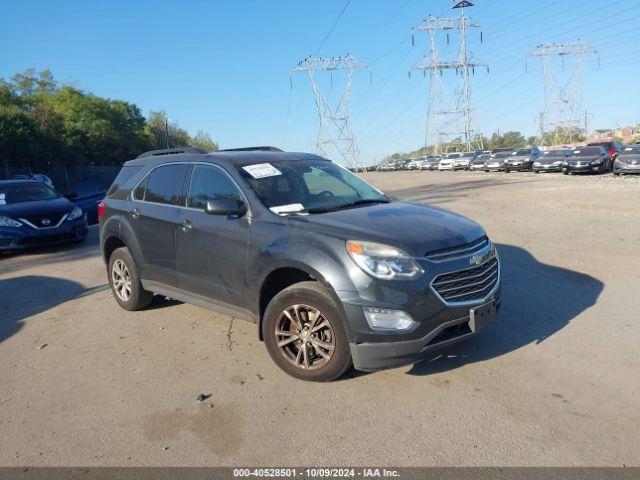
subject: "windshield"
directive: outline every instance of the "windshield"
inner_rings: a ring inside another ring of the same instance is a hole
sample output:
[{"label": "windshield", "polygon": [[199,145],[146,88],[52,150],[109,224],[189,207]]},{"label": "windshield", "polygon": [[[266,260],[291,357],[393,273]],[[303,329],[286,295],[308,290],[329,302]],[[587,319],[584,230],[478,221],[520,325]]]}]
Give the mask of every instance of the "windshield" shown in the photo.
[{"label": "windshield", "polygon": [[475,158],[474,163],[481,163],[489,159],[491,155],[483,154]]},{"label": "windshield", "polygon": [[580,155],[600,155],[602,151],[601,148],[603,147],[582,147],[573,151],[573,154],[577,156]]},{"label": "windshield", "polygon": [[531,149],[518,149],[514,151],[513,151],[511,155],[516,156],[524,156],[531,155],[532,152]]},{"label": "windshield", "polygon": [[547,157],[563,157],[568,156],[569,153],[570,155],[570,152],[566,150],[553,150],[545,152],[544,151],[544,156]]},{"label": "windshield", "polygon": [[450,159],[459,158],[460,156],[460,154],[458,153],[450,153],[445,156],[445,159]]},{"label": "windshield", "polygon": [[288,160],[238,167],[239,171],[263,203],[273,211],[281,214],[301,212],[316,213],[342,209],[369,203],[388,203],[389,199],[379,191],[347,170],[329,161],[315,160]]},{"label": "windshield", "polygon": [[12,204],[35,201],[50,200],[60,197],[55,191],[43,183],[16,183],[18,184],[0,185],[0,205],[7,204]]},{"label": "windshield", "polygon": [[475,153],[473,152],[465,152],[467,153],[463,153],[461,156],[465,158],[470,158],[475,156]]},{"label": "windshield", "polygon": [[492,158],[507,158],[510,154],[511,153],[505,152],[501,152],[499,153],[493,154]]},{"label": "windshield", "polygon": [[636,146],[632,147],[625,147],[621,153],[621,155],[640,155],[640,146]]}]

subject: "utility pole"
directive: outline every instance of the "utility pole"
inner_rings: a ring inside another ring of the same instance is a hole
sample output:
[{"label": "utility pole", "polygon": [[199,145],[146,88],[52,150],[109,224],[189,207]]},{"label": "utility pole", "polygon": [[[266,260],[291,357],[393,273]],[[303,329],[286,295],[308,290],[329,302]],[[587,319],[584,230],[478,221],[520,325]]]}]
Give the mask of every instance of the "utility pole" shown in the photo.
[{"label": "utility pole", "polygon": [[[554,146],[564,143],[565,138],[561,137],[562,132],[567,133],[570,144],[574,135],[579,135],[584,130],[584,135],[588,134],[587,127],[587,120],[588,112],[583,105],[581,80],[585,57],[589,54],[597,54],[597,50],[580,41],[568,44],[546,43],[538,45],[536,49],[529,53],[526,57],[539,57],[542,63],[545,86],[545,103],[543,113],[545,120],[544,128],[554,134],[550,138]],[[558,57],[562,60],[561,64],[563,71],[565,66],[565,58],[570,57],[576,58],[572,73],[562,86],[558,85],[557,74],[554,70],[550,60],[554,57]],[[581,118],[584,113],[584,124]],[[542,137],[543,141],[545,136],[543,131]]]},{"label": "utility pole", "polygon": [[[368,66],[348,53],[346,56],[323,58],[314,56],[310,56],[302,60],[289,71],[293,73],[306,73],[310,83],[315,100],[319,119],[319,124],[316,142],[316,150],[318,154],[328,157],[333,153],[337,154],[347,168],[359,169],[359,151],[354,133],[351,127],[350,118],[350,98],[353,73],[358,70],[368,69]],[[333,104],[328,96],[323,94],[316,76],[317,72],[329,73],[332,87],[334,86],[333,72],[344,72],[345,76],[344,86],[338,102]]]},{"label": "utility pole", "polygon": [[[429,16],[419,25],[412,28],[412,32],[427,31],[429,43],[429,53],[417,64],[412,68],[430,76],[426,126],[425,131],[425,151],[431,141],[434,154],[446,153],[441,145],[454,136],[460,136],[467,150],[472,150],[476,132],[473,128],[473,110],[471,100],[470,75],[479,67],[488,69],[487,63],[477,61],[466,45],[469,29],[479,29],[479,25],[471,22],[470,18],[464,14],[464,8],[473,6],[473,2],[466,0],[455,0],[452,5],[452,9],[460,9],[461,13],[459,17],[448,18]],[[446,32],[447,42],[451,41],[449,35],[452,31],[460,31],[460,42],[457,59],[448,61],[440,59],[438,54],[436,33]],[[443,73],[452,69],[460,78],[457,89],[451,94],[443,82]]]},{"label": "utility pole", "polygon": [[164,119],[165,121],[165,128],[166,144],[166,148],[169,149],[170,148],[170,144],[169,127],[168,118],[166,114],[165,115]]}]

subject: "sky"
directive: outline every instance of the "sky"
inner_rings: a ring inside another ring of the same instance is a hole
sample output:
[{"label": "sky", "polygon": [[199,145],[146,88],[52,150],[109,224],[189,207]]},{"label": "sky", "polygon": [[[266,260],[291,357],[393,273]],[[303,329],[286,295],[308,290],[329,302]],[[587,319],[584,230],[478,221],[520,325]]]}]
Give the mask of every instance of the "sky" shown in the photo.
[{"label": "sky", "polygon": [[[149,1],[4,0],[0,2],[0,77],[6,78],[27,68],[50,69],[59,81],[105,97],[135,102],[145,114],[152,110],[167,110],[169,118],[191,133],[203,128],[224,148],[270,144],[290,151],[314,151],[318,122],[316,107],[308,79],[289,70],[307,55],[336,56],[350,53],[370,66],[368,70],[354,72],[351,99],[351,122],[364,163],[370,164],[393,152],[413,150],[423,145],[429,83],[420,73],[407,73],[427,52],[427,35],[418,33],[412,46],[411,29],[429,15],[452,16],[451,0],[265,0]],[[537,133],[539,114],[544,104],[544,82],[540,60],[526,57],[539,43],[585,41],[600,53],[585,62],[582,81],[584,104],[590,112],[589,129],[610,128],[640,122],[640,97],[637,86],[640,73],[640,38],[638,0],[475,0],[475,7],[464,10],[483,31],[482,43],[477,29],[469,34],[469,47],[477,59],[489,63],[489,73],[477,70],[470,80],[475,127],[487,135],[495,131],[518,130],[529,136]],[[318,79],[328,98],[335,99],[343,79],[337,74],[331,87],[328,75]],[[448,46],[443,35],[438,41],[441,59],[456,56],[453,35]],[[570,73],[572,65],[568,59],[564,71],[555,63],[560,81]],[[455,87],[456,77],[452,74],[442,78],[449,89]]]}]

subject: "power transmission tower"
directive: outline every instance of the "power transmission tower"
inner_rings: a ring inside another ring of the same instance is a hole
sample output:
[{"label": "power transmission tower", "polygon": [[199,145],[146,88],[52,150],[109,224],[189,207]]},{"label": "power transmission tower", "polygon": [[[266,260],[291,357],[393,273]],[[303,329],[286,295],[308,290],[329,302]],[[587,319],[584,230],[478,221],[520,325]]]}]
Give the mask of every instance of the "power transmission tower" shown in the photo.
[{"label": "power transmission tower", "polygon": [[[310,82],[318,111],[319,123],[316,144],[316,149],[318,154],[328,157],[333,153],[337,153],[342,160],[345,167],[359,169],[359,152],[355,136],[350,123],[350,98],[353,73],[358,70],[368,69],[368,66],[349,54],[344,56],[325,58],[310,56],[301,61],[291,69],[291,73],[306,73]],[[333,72],[345,72],[344,86],[338,102],[333,104],[330,98],[322,93],[316,74],[318,72],[330,72],[331,87],[333,87]]]},{"label": "power transmission tower", "polygon": [[[430,77],[427,116],[425,135],[425,152],[430,142],[433,146],[433,154],[444,154],[442,144],[453,137],[460,137],[467,150],[472,150],[474,141],[478,138],[473,126],[473,110],[471,101],[470,74],[475,73],[475,69],[481,67],[488,69],[487,63],[475,60],[475,55],[467,48],[467,37],[470,29],[478,29],[479,25],[475,23],[464,13],[464,8],[473,6],[473,2],[466,0],[457,0],[453,2],[452,9],[461,9],[460,17],[445,18],[429,16],[419,25],[412,28],[412,32],[426,31],[429,39],[429,53],[411,69],[430,73]],[[441,60],[438,53],[436,33],[445,32],[449,43],[449,31],[459,31],[460,39],[457,58],[453,60]],[[453,70],[460,78],[457,89],[451,93],[444,84],[443,75],[446,70]],[[482,148],[481,136],[478,147]]]},{"label": "power transmission tower", "polygon": [[[538,45],[536,49],[529,53],[526,57],[539,57],[542,63],[545,87],[545,102],[544,109],[540,116],[541,120],[541,144],[558,145],[562,143],[570,143],[582,133],[586,134],[588,113],[583,104],[581,80],[585,57],[590,54],[597,54],[597,50],[580,41],[568,44],[546,43]],[[569,57],[576,58],[571,74],[563,85],[559,85],[558,76],[551,61],[552,57],[560,57],[563,71],[565,66],[565,58]]]}]

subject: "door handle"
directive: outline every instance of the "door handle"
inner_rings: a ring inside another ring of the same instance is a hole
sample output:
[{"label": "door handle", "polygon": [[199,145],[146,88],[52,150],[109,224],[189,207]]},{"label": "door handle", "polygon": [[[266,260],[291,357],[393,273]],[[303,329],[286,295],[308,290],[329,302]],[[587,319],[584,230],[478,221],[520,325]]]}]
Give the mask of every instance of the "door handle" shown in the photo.
[{"label": "door handle", "polygon": [[140,215],[138,208],[133,208],[129,213],[133,219],[137,219]]},{"label": "door handle", "polygon": [[187,232],[191,230],[192,229],[192,225],[190,221],[189,220],[185,220],[185,221],[179,223],[179,226],[183,232]]}]

